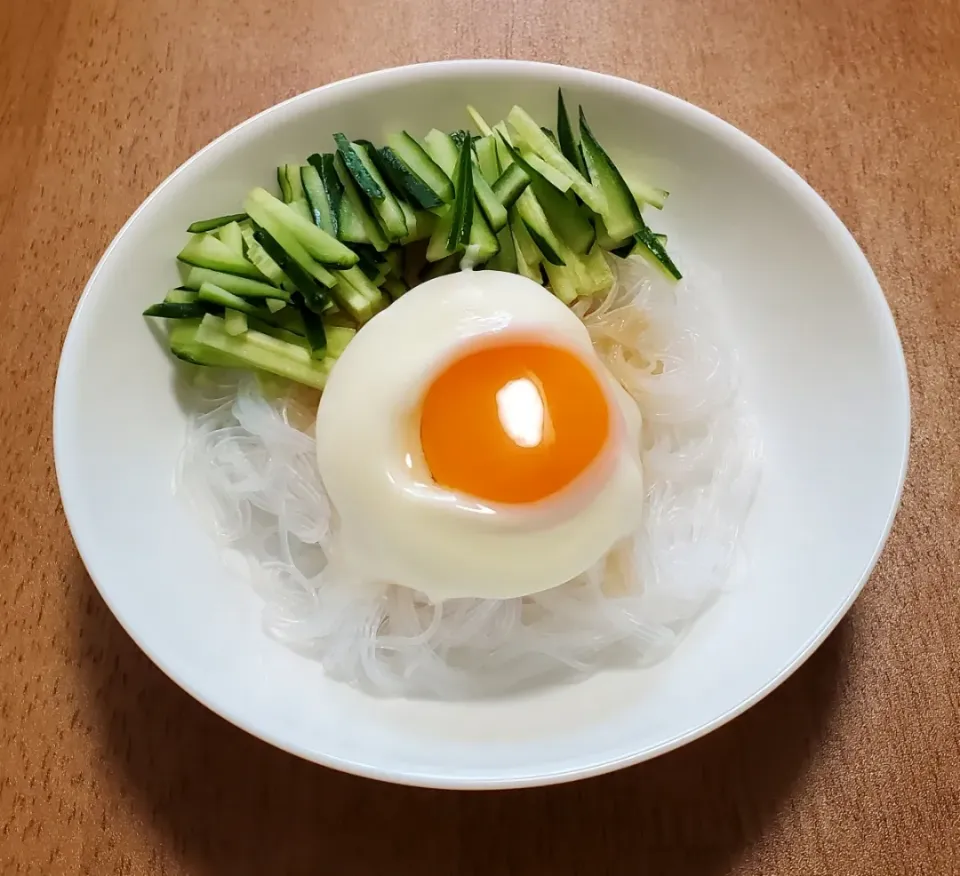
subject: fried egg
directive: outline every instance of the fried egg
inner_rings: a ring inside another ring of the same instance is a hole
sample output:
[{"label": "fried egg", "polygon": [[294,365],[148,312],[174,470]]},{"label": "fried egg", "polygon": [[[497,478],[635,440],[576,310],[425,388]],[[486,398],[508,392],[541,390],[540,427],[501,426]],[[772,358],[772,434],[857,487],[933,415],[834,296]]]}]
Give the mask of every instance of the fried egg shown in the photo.
[{"label": "fried egg", "polygon": [[601,560],[614,544],[637,530],[642,518],[643,480],[639,454],[641,418],[635,403],[600,363],[581,319],[543,287],[521,276],[493,271],[465,271],[437,278],[413,289],[365,325],[334,365],[318,408],[316,427],[318,469],[338,518],[331,553],[364,580],[394,583],[421,591],[434,601],[452,598],[506,598],[526,595],[564,584]]}]

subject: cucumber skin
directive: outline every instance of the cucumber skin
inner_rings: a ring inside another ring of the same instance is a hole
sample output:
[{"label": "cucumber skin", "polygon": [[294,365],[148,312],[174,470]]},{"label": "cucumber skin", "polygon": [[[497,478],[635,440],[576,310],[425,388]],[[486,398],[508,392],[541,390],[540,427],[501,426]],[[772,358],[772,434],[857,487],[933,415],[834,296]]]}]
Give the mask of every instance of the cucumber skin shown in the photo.
[{"label": "cucumber skin", "polygon": [[192,223],[186,229],[188,233],[202,233],[215,230],[222,226],[234,221],[239,222],[246,220],[248,217],[246,213],[240,213],[216,217],[205,220],[199,220]]},{"label": "cucumber skin", "polygon": [[335,133],[334,137],[338,152],[351,175],[364,194],[373,199],[379,201],[384,200],[385,194],[375,179],[371,176],[354,149],[353,145],[343,133]]},{"label": "cucumber skin", "polygon": [[462,140],[456,171],[457,178],[455,186],[456,193],[453,210],[453,220],[446,247],[452,252],[467,245],[470,240],[470,231],[473,222],[474,200],[472,148],[469,138]]},{"label": "cucumber skin", "polygon": [[[603,193],[607,202],[607,211],[599,211],[611,237],[620,239],[631,236],[641,231],[643,227],[643,220],[637,203],[616,166],[596,139],[591,131],[581,106],[580,117],[581,145],[584,151],[584,157],[590,173],[591,180]],[[611,228],[610,218],[616,218],[620,221]]]}]

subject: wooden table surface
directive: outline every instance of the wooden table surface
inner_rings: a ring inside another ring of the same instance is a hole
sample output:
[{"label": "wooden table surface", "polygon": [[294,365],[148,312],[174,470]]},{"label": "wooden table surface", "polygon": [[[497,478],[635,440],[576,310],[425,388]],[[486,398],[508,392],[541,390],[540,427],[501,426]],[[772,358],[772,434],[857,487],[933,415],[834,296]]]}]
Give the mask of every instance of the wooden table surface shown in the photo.
[{"label": "wooden table surface", "polygon": [[[960,874],[960,271],[960,4],[955,0],[527,0],[314,0],[0,0],[0,484],[0,874],[599,874],[839,874]],[[195,150],[238,121],[292,94],[357,72],[426,59],[482,56],[542,59],[611,72],[667,90],[719,114],[775,150],[824,195],[864,246],[894,310],[909,362],[915,418],[912,464],[902,509],[882,561],[862,597],[834,635],[790,681],[746,715],[696,744],[646,765],[574,785],[520,792],[458,794],[391,787],[334,773],[271,749],[207,712],[150,665],[106,610],[77,557],[59,506],[51,449],[51,399],[59,346],[85,279],[119,225],[155,185]]]}]

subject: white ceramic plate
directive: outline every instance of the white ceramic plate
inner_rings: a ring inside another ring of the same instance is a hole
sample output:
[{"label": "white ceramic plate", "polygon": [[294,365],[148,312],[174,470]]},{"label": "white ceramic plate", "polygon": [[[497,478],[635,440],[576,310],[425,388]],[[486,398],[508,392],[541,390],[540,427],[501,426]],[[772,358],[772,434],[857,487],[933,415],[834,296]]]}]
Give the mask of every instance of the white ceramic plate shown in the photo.
[{"label": "white ceramic plate", "polygon": [[[905,364],[889,308],[863,254],[834,213],[793,171],[749,137],[700,109],[652,89],[597,73],[525,62],[473,61],[438,63],[379,72],[322,87],[274,107],[230,131],[186,162],[145,201],[112,242],[83,293],[64,345],[56,392],[54,433],[57,470],[65,511],[83,560],[108,605],[139,646],[180,686],[228,720],[278,747],[331,767],[391,781],[445,787],[501,787],[543,784],[596,774],[647,759],[700,736],[741,712],[779,684],[814,650],[848,609],[872,570],[898,505],[908,455],[909,405]],[[389,129],[461,128],[469,101],[488,117],[501,117],[515,101],[540,118],[551,118],[558,85],[573,105],[586,104],[594,130],[619,158],[627,151],[672,195],[657,227],[723,278],[716,309],[740,355],[745,394],[757,414],[765,445],[764,476],[746,535],[751,562],[747,581],[704,615],[671,658],[652,669],[607,671],[585,682],[502,699],[457,703],[375,699],[325,678],[319,666],[273,642],[260,629],[260,603],[249,587],[224,572],[214,546],[172,494],[171,484],[185,419],[175,397],[171,362],[139,314],[178,280],[174,260],[188,223],[199,216],[233,212],[251,186],[272,184],[278,162],[301,160],[340,130],[377,140]]]}]

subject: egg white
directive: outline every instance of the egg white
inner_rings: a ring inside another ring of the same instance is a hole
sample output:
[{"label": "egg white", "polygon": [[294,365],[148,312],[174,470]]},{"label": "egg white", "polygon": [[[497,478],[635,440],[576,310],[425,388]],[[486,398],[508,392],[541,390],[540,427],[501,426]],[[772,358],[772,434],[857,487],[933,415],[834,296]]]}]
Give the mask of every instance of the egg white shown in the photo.
[{"label": "egg white", "polygon": [[[456,597],[507,598],[535,593],[567,582],[597,562],[615,543],[636,530],[642,518],[643,482],[639,453],[641,420],[636,404],[600,364],[581,319],[543,287],[518,275],[492,271],[465,271],[440,277],[413,289],[364,326],[333,367],[318,409],[316,428],[318,464],[323,483],[339,518],[334,552],[360,579],[392,582],[421,591],[434,601]],[[430,479],[419,445],[419,404],[433,376],[462,349],[486,335],[514,334],[547,338],[570,347],[595,366],[621,413],[623,428],[611,433],[613,457],[600,483],[561,502],[548,499],[534,507],[496,506],[439,486]]]}]

